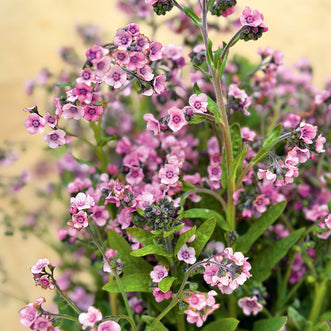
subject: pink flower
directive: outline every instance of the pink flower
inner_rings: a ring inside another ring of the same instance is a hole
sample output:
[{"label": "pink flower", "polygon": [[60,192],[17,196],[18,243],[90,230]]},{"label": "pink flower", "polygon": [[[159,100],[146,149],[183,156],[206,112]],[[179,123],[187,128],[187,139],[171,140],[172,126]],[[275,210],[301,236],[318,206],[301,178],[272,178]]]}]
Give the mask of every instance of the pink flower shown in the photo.
[{"label": "pink flower", "polygon": [[118,29],[116,34],[114,38],[114,43],[118,48],[120,50],[126,50],[130,45],[132,41],[132,36],[127,32],[123,29]]},{"label": "pink flower", "polygon": [[42,288],[46,289],[48,288],[50,289],[54,289],[55,287],[54,283],[48,279],[47,275],[45,275],[37,279],[36,280],[35,284],[38,286],[39,284]]},{"label": "pink flower", "polygon": [[25,120],[24,124],[30,134],[36,134],[34,133],[41,134],[44,130],[44,128],[47,122],[44,118],[35,113],[30,113],[28,118]]},{"label": "pink flower", "polygon": [[153,114],[149,113],[145,114],[144,113],[143,118],[146,122],[147,120],[147,130],[153,131],[153,134],[156,135],[160,132],[160,123],[155,118]]},{"label": "pink flower", "polygon": [[142,312],[143,308],[143,300],[141,298],[135,297],[133,297],[128,300],[129,306],[133,308],[135,312],[135,313],[140,314]]},{"label": "pink flower", "polygon": [[154,76],[153,72],[152,74],[152,69],[149,65],[145,65],[144,67],[137,69],[137,74],[143,78],[144,80],[149,81],[153,80]]},{"label": "pink flower", "polygon": [[127,68],[131,71],[135,71],[136,69],[144,67],[146,63],[147,62],[144,54],[140,52],[131,52],[129,55],[129,60],[127,66]]},{"label": "pink flower", "polygon": [[89,85],[91,85],[95,80],[95,74],[90,67],[85,68],[87,69],[81,70],[80,77],[77,78],[76,81],[78,83]]},{"label": "pink flower", "polygon": [[61,146],[65,144],[66,142],[65,138],[64,138],[66,134],[65,131],[61,130],[53,130],[46,134],[45,134],[43,138],[45,142],[47,142],[50,148],[56,148]]},{"label": "pink flower", "polygon": [[149,60],[152,61],[160,60],[162,57],[163,56],[162,47],[161,43],[158,42],[154,42],[150,44],[149,49]]},{"label": "pink flower", "polygon": [[198,113],[202,113],[207,111],[208,102],[207,101],[207,95],[203,93],[199,94],[200,95],[195,94],[191,95],[189,99],[189,103],[192,108],[194,108],[195,112]]},{"label": "pink flower", "polygon": [[33,326],[33,330],[44,331],[48,331],[53,329],[50,328],[54,325],[53,324],[49,319],[49,317],[43,316],[39,316],[35,321]]},{"label": "pink flower", "polygon": [[120,331],[121,329],[120,325],[117,323],[113,321],[105,321],[98,325],[97,331]]},{"label": "pink flower", "polygon": [[299,138],[305,140],[303,141],[307,144],[311,144],[313,143],[312,139],[314,139],[316,135],[317,131],[317,127],[307,123],[301,122],[300,126],[300,130],[301,134]]},{"label": "pink flower", "polygon": [[125,71],[121,69],[122,68],[117,65],[113,66],[115,67],[112,67],[105,77],[105,83],[109,85],[114,87],[116,89],[121,87],[127,80],[127,75]]},{"label": "pink flower", "polygon": [[211,164],[213,165],[209,165],[208,168],[209,179],[212,181],[220,181],[222,172],[222,169],[220,165],[218,164]]},{"label": "pink flower", "polygon": [[83,325],[82,328],[84,330],[88,327],[93,327],[95,323],[102,320],[102,316],[101,311],[92,306],[90,306],[87,313],[81,313],[78,318],[80,323]]},{"label": "pink flower", "polygon": [[154,287],[153,290],[153,294],[156,302],[161,302],[166,299],[169,299],[171,297],[171,293],[169,289],[166,293],[165,293],[161,291],[158,287]]},{"label": "pink flower", "polygon": [[82,192],[79,192],[75,197],[71,197],[70,202],[76,206],[78,210],[88,209],[94,206],[95,204],[95,202],[92,197]]},{"label": "pink flower", "polygon": [[165,83],[166,79],[166,76],[162,74],[160,75],[159,75],[154,78],[153,87],[156,94],[160,94],[165,91],[166,87]]},{"label": "pink flower", "polygon": [[93,45],[91,48],[86,51],[86,56],[89,60],[91,63],[95,63],[101,60],[102,57],[108,54],[109,51],[106,49],[98,45]]},{"label": "pink flower", "polygon": [[117,50],[111,54],[116,63],[120,65],[126,65],[128,63],[129,59],[129,55],[127,51],[123,50]]},{"label": "pink flower", "polygon": [[84,115],[84,111],[83,107],[79,106],[76,106],[70,103],[68,103],[63,106],[63,116],[65,119],[69,119],[72,118],[76,120],[79,120]]},{"label": "pink flower", "polygon": [[159,283],[162,279],[168,276],[168,272],[166,268],[162,265],[156,265],[150,273],[150,277],[151,277],[153,282],[155,283]]},{"label": "pink flower", "polygon": [[324,145],[325,141],[326,143],[326,138],[324,137],[320,134],[316,140],[315,143],[315,149],[317,153],[321,153],[325,152]]},{"label": "pink flower", "polygon": [[177,254],[177,257],[179,261],[183,261],[188,264],[194,264],[196,261],[195,253],[195,249],[192,247],[188,247],[185,243],[181,248]]},{"label": "pink flower", "polygon": [[87,103],[87,104],[91,103],[92,99],[92,93],[93,87],[85,84],[79,83],[78,82],[75,86],[75,88],[71,91],[72,99],[70,96],[69,101],[75,101],[77,98],[78,100],[78,101]]},{"label": "pink flower", "polygon": [[179,169],[176,165],[172,164],[165,164],[159,171],[159,178],[161,179],[161,183],[168,185],[170,185],[174,184],[178,181],[179,177]]},{"label": "pink flower", "polygon": [[131,36],[135,36],[136,37],[140,35],[140,30],[138,25],[134,23],[130,23],[130,25],[129,23],[125,29]]},{"label": "pink flower", "polygon": [[126,180],[130,185],[134,186],[140,183],[144,177],[143,169],[139,167],[131,167],[129,172],[126,176]]},{"label": "pink flower", "polygon": [[91,218],[94,219],[94,220],[98,226],[103,226],[105,225],[107,220],[109,217],[109,213],[105,206],[95,206],[92,208],[93,214],[92,212]]},{"label": "pink flower", "polygon": [[49,260],[46,258],[42,258],[44,259],[39,259],[35,265],[30,268],[32,269],[30,269],[33,274],[37,274],[41,273],[41,272],[46,266],[51,265]]},{"label": "pink flower", "polygon": [[187,122],[185,118],[184,112],[180,109],[176,107],[171,107],[168,111],[169,116],[170,114],[170,119],[168,125],[171,130],[175,132],[179,131],[181,128],[187,124]]},{"label": "pink flower", "polygon": [[259,213],[262,213],[266,211],[267,209],[267,205],[271,204],[270,203],[270,200],[267,198],[266,198],[264,194],[261,194],[256,197],[257,198],[253,201],[253,205]]},{"label": "pink flower", "polygon": [[72,215],[72,219],[66,223],[68,224],[66,225],[73,227],[73,228],[78,230],[86,228],[88,225],[88,217],[87,213],[81,210],[76,214]]},{"label": "pink flower", "polygon": [[251,130],[247,127],[242,127],[241,130],[241,137],[246,140],[249,141],[253,142],[256,136],[256,135],[255,131]]},{"label": "pink flower", "polygon": [[241,16],[240,17],[240,22],[242,25],[243,26],[247,25],[255,27],[259,26],[263,21],[263,14],[260,13],[256,10],[251,11],[253,10],[250,7],[246,6],[243,11]]},{"label": "pink flower", "polygon": [[263,310],[263,306],[259,303],[257,301],[257,297],[255,296],[251,297],[246,297],[239,299],[238,304],[243,310],[244,314],[248,316],[252,314],[253,312],[253,315],[257,315],[259,312]]},{"label": "pink flower", "polygon": [[100,117],[100,116],[103,112],[103,108],[102,106],[98,106],[86,105],[84,108],[84,119],[86,119],[88,121],[97,121]]}]

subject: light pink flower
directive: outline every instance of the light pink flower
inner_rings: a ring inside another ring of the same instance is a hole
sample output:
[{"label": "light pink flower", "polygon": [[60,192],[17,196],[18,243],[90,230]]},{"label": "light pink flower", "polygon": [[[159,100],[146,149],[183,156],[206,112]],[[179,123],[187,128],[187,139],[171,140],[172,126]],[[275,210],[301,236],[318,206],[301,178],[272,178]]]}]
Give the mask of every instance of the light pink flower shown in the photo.
[{"label": "light pink flower", "polygon": [[246,6],[243,11],[241,16],[240,17],[240,23],[244,26],[246,25],[256,27],[260,25],[263,21],[263,15],[256,10],[252,10],[250,7]]},{"label": "light pink flower", "polygon": [[255,315],[256,315],[261,311],[263,310],[263,306],[259,303],[257,301],[257,297],[255,296],[251,297],[246,297],[239,299],[238,304],[243,310],[244,314],[248,316],[252,314]]},{"label": "light pink flower", "polygon": [[137,69],[137,74],[143,78],[144,80],[149,81],[153,80],[154,76],[152,69],[149,65],[145,65],[144,67]]},{"label": "light pink flower", "polygon": [[120,331],[121,329],[120,325],[117,322],[113,321],[105,321],[98,325],[97,331]]},{"label": "light pink flower", "polygon": [[84,330],[88,327],[92,327],[96,324],[95,323],[102,320],[102,315],[99,309],[94,308],[96,307],[90,306],[87,313],[81,313],[78,318],[79,322],[79,323],[83,325],[82,328]]},{"label": "light pink flower", "polygon": [[84,111],[83,107],[74,105],[70,103],[68,103],[63,106],[63,116],[65,119],[69,119],[72,118],[76,120],[79,120],[84,115]]},{"label": "light pink flower", "polygon": [[43,316],[39,316],[35,321],[33,326],[33,330],[44,331],[48,331],[53,329],[50,328],[54,325],[53,324],[49,319],[49,317]]},{"label": "light pink flower", "polygon": [[49,260],[46,258],[41,258],[43,259],[39,259],[34,266],[30,267],[32,268],[30,269],[33,274],[39,274],[42,270],[44,268],[49,265],[51,265]]},{"label": "light pink flower", "polygon": [[84,119],[86,119],[88,121],[97,121],[100,117],[100,116],[103,112],[103,107],[101,106],[97,106],[88,105],[84,106]]},{"label": "light pink flower", "polygon": [[222,169],[220,165],[218,164],[212,164],[210,165],[209,165],[207,169],[208,169],[209,179],[212,181],[220,181],[222,172]]},{"label": "light pink flower", "polygon": [[81,210],[77,213],[73,215],[71,220],[67,222],[67,225],[73,227],[73,228],[78,230],[86,228],[88,225],[88,217],[87,213]]},{"label": "light pink flower", "polygon": [[41,134],[44,130],[44,128],[47,122],[44,118],[35,113],[30,113],[28,118],[25,120],[24,124],[30,134]]},{"label": "light pink flower", "polygon": [[156,94],[160,94],[166,90],[166,86],[165,82],[166,80],[166,76],[162,74],[160,75],[159,75],[154,78],[153,87]]},{"label": "light pink flower", "polygon": [[189,103],[191,107],[195,110],[196,113],[202,113],[207,111],[208,102],[207,101],[208,99],[206,94],[202,93],[198,94],[200,95],[195,94],[191,95],[189,99]]},{"label": "light pink flower", "polygon": [[91,48],[86,51],[86,56],[89,60],[91,63],[95,63],[99,61],[100,61],[101,58],[109,53],[110,52],[106,49],[98,45],[93,45]]},{"label": "light pink flower", "polygon": [[246,140],[249,141],[253,142],[256,136],[256,132],[252,130],[251,130],[247,127],[242,127],[241,130],[241,137]]},{"label": "light pink flower", "polygon": [[313,143],[312,139],[314,139],[317,133],[317,127],[307,123],[301,122],[300,126],[300,130],[301,134],[299,138],[305,140],[303,141],[307,144],[311,144]]},{"label": "light pink flower", "polygon": [[130,71],[134,71],[145,66],[146,62],[147,62],[144,54],[140,52],[131,52],[129,55],[129,60],[127,66],[127,67]]},{"label": "light pink flower", "polygon": [[162,57],[163,56],[162,47],[161,43],[158,42],[154,42],[150,44],[149,49],[149,60],[152,61],[160,60]]},{"label": "light pink flower", "polygon": [[126,176],[126,180],[130,185],[134,186],[140,183],[144,177],[143,169],[139,167],[131,167],[129,172]]},{"label": "light pink flower", "polygon": [[127,32],[123,29],[118,29],[116,34],[114,38],[114,43],[118,48],[120,50],[126,50],[130,45],[132,41],[132,36]]},{"label": "light pink flower", "polygon": [[53,130],[46,134],[45,134],[43,138],[45,142],[47,142],[50,148],[56,148],[61,146],[65,144],[66,143],[65,136],[66,135],[65,131],[61,130]]},{"label": "light pink flower", "polygon": [[161,302],[166,299],[169,299],[171,296],[171,291],[169,290],[165,293],[161,291],[158,287],[154,287],[153,290],[153,294],[156,302]]},{"label": "light pink flower", "polygon": [[159,171],[159,178],[161,179],[161,183],[168,185],[170,185],[174,184],[178,181],[179,177],[179,169],[176,165],[172,164],[165,164]]},{"label": "light pink flower", "polygon": [[181,248],[177,254],[177,257],[179,261],[183,261],[188,264],[194,264],[196,261],[195,253],[195,249],[192,247],[188,247],[185,243]]},{"label": "light pink flower", "polygon": [[156,265],[150,273],[150,277],[151,277],[153,282],[155,283],[159,283],[162,279],[168,276],[168,272],[166,268],[162,265]]},{"label": "light pink flower", "polygon": [[317,153],[321,153],[325,152],[324,145],[325,141],[326,143],[326,138],[324,137],[320,134],[316,140],[315,143],[315,149]]},{"label": "light pink flower", "polygon": [[95,202],[92,197],[82,192],[79,192],[75,197],[71,197],[70,202],[76,206],[78,210],[88,209],[94,206],[95,204]]},{"label": "light pink flower", "polygon": [[171,130],[175,132],[179,131],[181,128],[187,124],[187,121],[186,121],[184,112],[180,109],[176,107],[171,107],[168,111],[169,116],[170,114],[170,119],[168,125]]},{"label": "light pink flower", "polygon": [[127,80],[127,75],[125,71],[121,69],[122,68],[117,65],[113,66],[115,67],[112,67],[105,77],[105,83],[109,85],[114,87],[116,89],[121,87]]},{"label": "light pink flower", "polygon": [[155,119],[154,115],[150,113],[146,113],[148,114],[144,114],[143,117],[144,120],[147,121],[147,130],[153,131],[153,134],[156,135],[160,132],[160,125],[159,121]]},{"label": "light pink flower", "polygon": [[84,102],[87,104],[91,103],[93,95],[92,94],[93,87],[85,84],[79,83],[77,83],[74,88],[75,89],[72,89],[70,93],[68,92],[66,93],[69,93],[69,101],[75,101],[77,98],[79,102]]}]

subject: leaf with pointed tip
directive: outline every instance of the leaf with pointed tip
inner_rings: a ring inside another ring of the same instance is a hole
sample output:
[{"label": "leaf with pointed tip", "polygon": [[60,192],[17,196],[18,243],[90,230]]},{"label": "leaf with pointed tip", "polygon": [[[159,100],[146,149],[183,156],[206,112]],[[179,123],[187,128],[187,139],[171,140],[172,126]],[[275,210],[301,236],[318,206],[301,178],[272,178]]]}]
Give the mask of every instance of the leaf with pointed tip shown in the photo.
[{"label": "leaf with pointed tip", "polygon": [[164,277],[158,284],[158,288],[164,293],[166,293],[170,288],[173,283],[176,279],[176,277]]},{"label": "leaf with pointed tip", "polygon": [[[132,273],[121,278],[121,281],[125,292],[151,292],[151,286],[150,288],[151,281],[150,274],[148,273]],[[114,293],[120,293],[120,290],[117,284],[116,280],[112,280],[103,286],[103,290]]]},{"label": "leaf with pointed tip", "polygon": [[196,228],[195,226],[189,230],[181,234],[179,237],[174,250],[174,255],[178,255],[177,254],[182,246],[195,234]]},{"label": "leaf with pointed tip", "polygon": [[148,245],[142,248],[131,252],[131,256],[140,257],[148,255],[159,255],[167,257],[171,257],[173,255],[169,253],[161,246],[159,245],[150,244],[152,245]]},{"label": "leaf with pointed tip", "polygon": [[203,327],[202,331],[216,331],[214,330],[221,331],[234,331],[239,323],[239,320],[238,320],[234,318],[223,318],[209,323],[204,327]]},{"label": "leaf with pointed tip", "polygon": [[195,256],[198,257],[212,235],[213,234],[216,223],[215,217],[212,217],[200,225],[196,231],[195,236],[195,240],[189,245],[195,249]]},{"label": "leaf with pointed tip", "polygon": [[269,331],[279,331],[286,323],[287,322],[287,318],[285,317],[275,317],[271,318],[259,320],[255,322],[253,327],[253,331],[264,331],[268,330]]}]

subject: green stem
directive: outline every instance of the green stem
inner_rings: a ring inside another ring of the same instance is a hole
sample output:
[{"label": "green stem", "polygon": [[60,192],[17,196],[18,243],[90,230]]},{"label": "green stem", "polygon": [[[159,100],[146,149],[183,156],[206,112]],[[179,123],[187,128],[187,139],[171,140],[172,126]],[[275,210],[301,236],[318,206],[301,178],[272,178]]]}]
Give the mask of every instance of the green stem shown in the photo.
[{"label": "green stem", "polygon": [[76,322],[78,322],[78,319],[74,317],[64,314],[55,314],[43,311],[42,314],[42,315],[55,317],[56,318],[60,318],[73,321]]},{"label": "green stem", "polygon": [[137,329],[131,312],[123,285],[121,280],[117,273],[117,271],[112,265],[108,258],[106,256],[103,248],[95,236],[89,225],[86,229],[89,234],[90,234],[93,241],[96,246],[103,257],[110,267],[115,278],[116,282],[118,286],[128,314],[128,318],[129,318],[131,322],[130,323],[132,327],[133,330],[136,331]]},{"label": "green stem", "polygon": [[74,302],[61,290],[56,281],[53,277],[52,275],[51,277],[53,282],[59,295],[63,297],[64,299],[74,311],[78,314],[82,313],[81,312],[80,310]]},{"label": "green stem", "polygon": [[327,291],[327,285],[328,279],[324,279],[321,283],[316,282],[315,284],[314,291],[314,298],[312,307],[309,316],[309,321],[316,323],[318,318],[319,317],[321,308],[324,300],[325,294]]},{"label": "green stem", "polygon": [[94,133],[94,136],[96,141],[96,145],[94,148],[95,153],[100,163],[100,168],[101,172],[106,173],[107,171],[107,164],[105,158],[105,157],[101,143],[101,137],[100,126],[95,124],[93,121],[90,121],[90,125]]}]

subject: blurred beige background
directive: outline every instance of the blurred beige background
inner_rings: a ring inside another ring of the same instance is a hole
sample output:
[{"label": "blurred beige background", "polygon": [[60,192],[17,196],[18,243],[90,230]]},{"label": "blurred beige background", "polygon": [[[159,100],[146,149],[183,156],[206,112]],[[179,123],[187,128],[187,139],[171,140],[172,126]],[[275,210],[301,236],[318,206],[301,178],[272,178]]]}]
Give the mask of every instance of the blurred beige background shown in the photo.
[{"label": "blurred beige background", "polygon": [[[73,45],[78,39],[73,27],[78,23],[100,25],[103,36],[111,41],[116,29],[127,24],[127,18],[115,9],[116,0],[100,0],[96,1],[78,0],[0,0],[0,43],[1,47],[0,64],[0,91],[1,109],[0,134],[2,145],[5,139],[26,141],[28,145],[28,155],[9,168],[0,168],[0,174],[20,173],[25,167],[33,166],[35,159],[44,144],[40,135],[32,136],[27,133],[23,124],[26,114],[21,109],[32,106],[39,101],[35,96],[29,97],[24,94],[23,89],[25,81],[30,78],[35,78],[41,68],[47,67],[53,72],[57,72],[61,63],[57,54],[59,47]],[[268,46],[285,52],[285,61],[290,64],[302,56],[311,60],[315,73],[314,83],[321,89],[327,76],[331,77],[331,63],[330,59],[331,45],[330,37],[331,29],[331,0],[325,0],[286,0],[268,1],[264,0],[246,1],[237,0],[240,7],[247,5],[264,13],[265,21],[270,30],[258,42],[238,43],[234,50],[256,59],[256,48]],[[29,269],[40,257],[47,257],[56,262],[56,254],[35,238],[24,242],[18,232],[12,237],[5,237],[1,226],[0,231],[0,271],[5,270],[8,279],[7,283],[2,282],[4,277],[0,273],[0,298],[1,330],[19,331],[25,329],[19,323],[18,311],[24,304],[23,299],[32,301],[41,296],[46,296],[46,291],[35,287]],[[164,31],[155,37],[164,44],[174,40],[173,35]],[[22,196],[24,204],[32,203]],[[5,207],[7,201],[3,200],[0,205]],[[13,294],[16,298],[10,297],[9,293]]]}]

